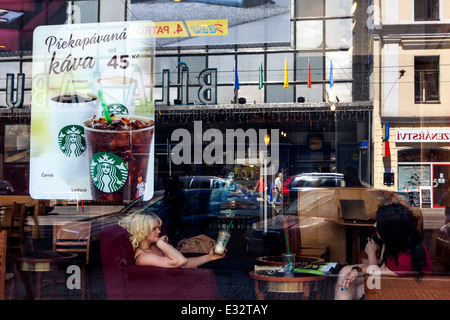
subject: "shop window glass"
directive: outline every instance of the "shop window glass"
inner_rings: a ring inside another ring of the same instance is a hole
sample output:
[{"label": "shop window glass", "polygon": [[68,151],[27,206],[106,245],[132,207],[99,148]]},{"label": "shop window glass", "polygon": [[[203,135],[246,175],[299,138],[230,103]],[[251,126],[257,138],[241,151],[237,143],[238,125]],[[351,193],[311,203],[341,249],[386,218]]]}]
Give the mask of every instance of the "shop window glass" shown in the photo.
[{"label": "shop window glass", "polygon": [[238,64],[239,80],[243,82],[252,82],[257,83],[258,81],[260,63],[264,63],[264,55],[238,55]]},{"label": "shop window glass", "polygon": [[416,21],[433,20],[438,20],[439,18],[439,0],[415,0],[414,3],[414,18]]},{"label": "shop window glass", "polygon": [[264,102],[264,89],[259,89],[257,85],[253,85],[249,86],[247,85],[245,86],[240,86],[239,93],[239,97],[243,97],[246,98],[246,102],[248,103],[252,103],[256,102],[257,103]]},{"label": "shop window glass", "polygon": [[325,61],[326,63],[326,68],[327,72],[325,72],[326,78],[329,82],[330,68],[330,62],[333,61],[333,80],[351,80],[353,75],[352,74],[352,55],[350,55],[346,52],[340,51],[335,51],[331,52],[327,52]]},{"label": "shop window glass", "polygon": [[[8,73],[12,73],[15,75],[15,79],[17,79],[16,75],[20,72],[20,63],[18,62],[3,62],[1,63],[0,64],[0,76],[1,74],[0,81],[0,89],[6,89],[6,76]],[[16,87],[16,82],[15,85]]]},{"label": "shop window glass", "polygon": [[[218,104],[230,104],[230,101],[232,101],[234,97],[234,89],[232,85],[228,86],[218,86],[217,99],[218,97]],[[241,96],[241,91],[240,89],[239,95]]]},{"label": "shop window glass", "polygon": [[[280,53],[281,54],[267,54],[267,78],[271,81],[279,81],[283,82],[284,79],[285,62],[287,58],[288,68],[289,81],[293,81],[293,66],[292,55]],[[282,90],[283,88],[282,84],[281,86]]]},{"label": "shop window glass", "polygon": [[300,85],[296,86],[297,92],[297,97],[303,97],[305,98],[305,102],[323,102],[323,85],[321,84],[312,84],[311,89],[306,86],[306,84],[304,85]]},{"label": "shop window glass", "polygon": [[180,62],[184,62],[187,66],[189,69],[189,83],[192,84],[198,84],[198,75],[202,70],[206,68],[206,61],[204,56],[181,56],[180,58]]},{"label": "shop window glass", "polygon": [[72,18],[74,23],[93,23],[98,22],[98,1],[73,1],[72,12]]},{"label": "shop window glass", "polygon": [[399,165],[398,189],[401,190],[409,189],[413,189],[426,186],[430,186],[431,180],[431,167],[428,165],[423,166],[421,165]]},{"label": "shop window glass", "polygon": [[196,84],[191,82],[197,80],[197,78],[194,79],[190,79],[191,85],[190,83],[189,90],[189,95],[188,100],[189,98],[189,103],[200,104],[198,96],[199,86],[193,84]]},{"label": "shop window glass", "polygon": [[30,150],[30,125],[13,124],[15,125],[5,125],[5,137],[4,144],[5,148],[4,161],[6,163],[24,163],[29,162]]},{"label": "shop window glass", "polygon": [[279,84],[275,85],[268,85],[266,86],[267,94],[267,102],[270,103],[278,103],[289,102],[293,102],[293,87],[291,84],[288,88],[284,89],[282,84]]},{"label": "shop window glass", "polygon": [[301,53],[297,54],[296,67],[296,76],[298,81],[307,81],[308,63],[308,58],[311,66],[311,81],[318,81],[323,80],[324,75],[323,62],[324,58],[322,52],[313,52],[309,53]]},{"label": "shop window glass", "polygon": [[428,102],[439,102],[439,56],[429,56],[427,57],[415,57],[414,65],[415,71],[414,75],[415,97],[415,103]]},{"label": "shop window glass", "polygon": [[25,75],[25,89],[31,89],[32,85],[32,62],[23,62],[22,65],[22,73],[26,74]]},{"label": "shop window glass", "polygon": [[317,0],[313,1],[309,0],[296,0],[296,17],[298,18],[309,17],[321,17],[323,16],[324,8],[323,10],[324,6],[323,0]]},{"label": "shop window glass", "polygon": [[351,102],[353,101],[352,88],[352,83],[350,82],[346,82],[342,83],[335,83],[333,87],[331,88],[330,89],[329,84],[326,85],[326,89],[331,98],[332,95],[333,96],[337,97],[335,101],[342,102]]},{"label": "shop window glass", "polygon": [[217,79],[218,83],[222,84],[227,83],[233,83],[233,73],[232,71],[234,67],[234,62],[235,58],[234,55],[212,55],[208,57],[208,68],[217,68]]},{"label": "shop window glass", "polygon": [[353,33],[352,29],[353,21],[352,19],[335,19],[331,20],[326,20],[326,47],[336,49],[346,49],[351,47],[353,42],[352,37],[353,37]]},{"label": "shop window glass", "polygon": [[346,16],[350,15],[351,9],[352,6],[354,1],[352,0],[325,0],[326,14],[325,12],[326,17]]},{"label": "shop window glass", "polygon": [[176,81],[177,72],[178,70],[177,57],[155,57],[155,81],[156,85],[162,85],[162,78],[163,70],[166,69],[170,70],[170,76],[171,82]]},{"label": "shop window glass", "polygon": [[0,107],[6,107],[6,93],[4,92],[0,92]]},{"label": "shop window glass", "polygon": [[322,20],[318,21],[298,21],[296,24],[296,45],[297,49],[302,50],[318,49],[322,47],[323,39],[323,21]]},{"label": "shop window glass", "polygon": [[404,150],[400,150],[398,153],[398,162],[450,162],[450,150],[439,148],[431,148],[433,149],[425,148],[409,148]]}]

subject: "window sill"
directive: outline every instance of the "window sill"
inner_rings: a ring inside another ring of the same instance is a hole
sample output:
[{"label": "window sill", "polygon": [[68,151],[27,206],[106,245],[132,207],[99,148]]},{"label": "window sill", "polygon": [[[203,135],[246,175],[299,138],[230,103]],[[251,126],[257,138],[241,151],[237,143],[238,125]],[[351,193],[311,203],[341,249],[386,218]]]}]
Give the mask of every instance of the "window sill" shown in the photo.
[{"label": "window sill", "polygon": [[436,101],[415,101],[415,104],[440,104],[442,103],[438,100]]}]

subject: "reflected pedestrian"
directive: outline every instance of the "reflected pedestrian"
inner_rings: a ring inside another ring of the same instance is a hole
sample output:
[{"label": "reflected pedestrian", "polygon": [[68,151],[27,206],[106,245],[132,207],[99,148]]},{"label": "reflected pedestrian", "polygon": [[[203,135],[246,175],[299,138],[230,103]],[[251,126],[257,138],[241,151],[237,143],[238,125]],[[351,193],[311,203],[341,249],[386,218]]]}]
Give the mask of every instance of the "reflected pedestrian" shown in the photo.
[{"label": "reflected pedestrian", "polygon": [[161,217],[167,226],[169,239],[171,240],[171,244],[175,246],[183,237],[183,226],[182,222],[183,218],[183,214],[185,207],[187,196],[186,192],[181,186],[180,180],[178,176],[170,176],[168,183],[167,188],[165,189],[163,201],[164,216]]}]

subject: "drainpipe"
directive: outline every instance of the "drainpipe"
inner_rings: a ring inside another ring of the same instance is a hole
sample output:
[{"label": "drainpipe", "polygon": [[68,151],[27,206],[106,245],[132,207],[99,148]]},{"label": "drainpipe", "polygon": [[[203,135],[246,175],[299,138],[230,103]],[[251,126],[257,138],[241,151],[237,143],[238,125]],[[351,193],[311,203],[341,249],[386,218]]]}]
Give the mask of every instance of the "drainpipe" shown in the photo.
[{"label": "drainpipe", "polygon": [[382,87],[381,80],[382,82],[382,74],[381,76],[382,68],[382,19],[382,8],[381,3],[382,5],[382,0],[379,0],[379,16],[380,22],[379,20],[380,25],[379,30],[380,28],[379,37],[379,110],[380,124],[382,127],[381,119],[382,99],[382,95],[381,91]]}]

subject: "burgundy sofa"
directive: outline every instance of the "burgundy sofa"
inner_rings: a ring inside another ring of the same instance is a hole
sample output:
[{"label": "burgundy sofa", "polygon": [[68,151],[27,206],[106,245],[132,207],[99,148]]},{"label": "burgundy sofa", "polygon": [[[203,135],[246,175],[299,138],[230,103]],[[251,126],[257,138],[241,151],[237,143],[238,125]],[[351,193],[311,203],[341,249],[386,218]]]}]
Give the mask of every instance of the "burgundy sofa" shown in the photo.
[{"label": "burgundy sofa", "polygon": [[134,254],[127,231],[118,225],[114,225],[103,230],[100,234],[100,246],[106,292],[108,300],[210,300],[223,299],[217,292],[217,286],[215,274],[213,270],[198,268],[199,269],[175,268],[176,269],[141,266],[134,265]]}]

